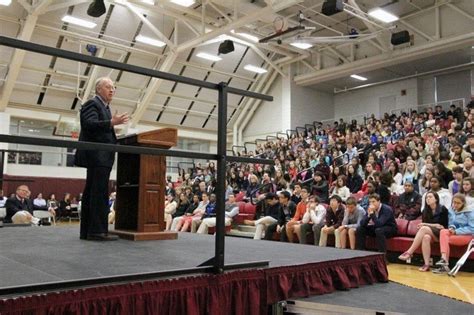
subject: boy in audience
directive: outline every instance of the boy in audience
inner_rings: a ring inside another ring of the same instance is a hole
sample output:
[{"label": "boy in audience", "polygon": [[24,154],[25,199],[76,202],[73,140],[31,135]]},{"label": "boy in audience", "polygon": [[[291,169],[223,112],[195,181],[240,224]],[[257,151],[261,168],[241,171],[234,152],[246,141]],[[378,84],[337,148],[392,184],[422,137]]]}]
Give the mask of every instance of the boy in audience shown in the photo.
[{"label": "boy in audience", "polygon": [[381,203],[379,194],[371,194],[369,197],[369,206],[366,214],[362,220],[356,232],[356,247],[360,250],[365,250],[366,237],[368,236],[376,238],[378,252],[386,253],[386,239],[396,236],[397,232],[397,225],[391,208],[387,205]]},{"label": "boy in audience", "polygon": [[341,197],[337,195],[333,195],[330,199],[329,207],[326,212],[325,225],[321,228],[321,232],[320,237],[319,246],[324,247],[327,245],[327,236],[330,234],[334,234],[336,229],[337,229],[341,226],[344,216],[344,208]]},{"label": "boy in audience", "polygon": [[396,218],[402,218],[406,220],[414,220],[418,218],[421,214],[421,210],[422,198],[420,194],[414,190],[414,184],[410,181],[406,181],[404,184],[404,192],[399,197],[396,202],[394,212]]},{"label": "boy in audience", "polygon": [[296,205],[290,200],[291,196],[289,192],[285,191],[281,191],[278,195],[280,206],[278,218],[278,222],[269,225],[267,229],[267,233],[265,237],[266,240],[271,240],[274,232],[280,233],[280,241],[288,241],[286,232],[285,228],[286,224],[290,221],[295,214],[296,210]]},{"label": "boy in audience", "polygon": [[303,218],[306,212],[307,208],[308,196],[309,196],[308,192],[306,188],[301,188],[301,201],[297,205],[295,214],[291,220],[287,223],[285,229],[288,241],[288,242],[292,243],[294,239],[294,234],[296,234],[298,239],[300,236],[300,230]]},{"label": "boy in audience", "polygon": [[300,234],[299,238],[301,244],[306,244],[306,236],[308,232],[313,231],[314,237],[314,244],[317,245],[319,244],[320,234],[321,229],[324,225],[326,213],[326,208],[319,203],[319,198],[316,196],[311,196],[307,199],[309,200],[306,210],[306,212],[303,217],[302,222],[300,229]]},{"label": "boy in audience", "polygon": [[[225,204],[225,226],[229,226],[232,222],[232,218],[236,216],[239,212],[239,207],[235,200],[235,198],[234,194],[229,194],[228,199],[228,200]],[[215,227],[216,225],[216,217],[211,217],[207,218],[204,218],[197,231],[197,233],[202,234],[207,234],[208,232],[208,228],[211,227]]]},{"label": "boy in audience", "polygon": [[263,213],[253,223],[256,227],[256,231],[254,237],[255,240],[260,240],[265,232],[265,239],[271,239],[272,236],[267,237],[268,232],[267,234],[266,230],[270,224],[274,224],[274,223],[278,222],[278,218],[281,205],[280,206],[279,201],[277,195],[273,193],[266,193],[264,201],[266,205],[262,207]]},{"label": "boy in audience", "polygon": [[366,213],[362,207],[358,205],[356,199],[353,197],[348,197],[346,204],[346,208],[341,226],[335,230],[335,247],[345,249],[347,245],[347,234],[349,237],[350,249],[355,249],[356,243],[356,231],[360,224]]}]

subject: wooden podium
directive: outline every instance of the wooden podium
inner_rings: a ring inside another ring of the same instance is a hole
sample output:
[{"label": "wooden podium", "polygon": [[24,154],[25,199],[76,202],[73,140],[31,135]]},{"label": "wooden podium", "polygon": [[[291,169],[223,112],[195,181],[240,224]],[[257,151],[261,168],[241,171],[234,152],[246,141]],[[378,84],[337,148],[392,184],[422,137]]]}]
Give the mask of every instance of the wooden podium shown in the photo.
[{"label": "wooden podium", "polygon": [[[109,232],[126,239],[133,240],[146,240],[177,239],[177,232],[165,232],[164,211],[166,180],[166,157],[155,155],[143,155],[119,153],[117,164],[117,186],[116,209],[115,230]],[[119,144],[169,149],[177,144],[177,129],[171,128],[166,128],[132,135],[119,139]]]}]

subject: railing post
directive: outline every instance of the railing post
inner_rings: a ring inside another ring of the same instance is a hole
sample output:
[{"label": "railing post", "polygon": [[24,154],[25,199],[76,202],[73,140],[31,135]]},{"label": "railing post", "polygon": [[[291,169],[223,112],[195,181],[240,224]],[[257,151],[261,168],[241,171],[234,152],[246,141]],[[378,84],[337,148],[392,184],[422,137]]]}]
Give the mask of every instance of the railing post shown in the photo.
[{"label": "railing post", "polygon": [[217,151],[217,164],[216,211],[216,225],[215,246],[214,269],[215,273],[223,273],[224,269],[225,230],[225,197],[226,163],[226,152],[227,130],[227,83],[221,82],[218,86],[218,128]]}]

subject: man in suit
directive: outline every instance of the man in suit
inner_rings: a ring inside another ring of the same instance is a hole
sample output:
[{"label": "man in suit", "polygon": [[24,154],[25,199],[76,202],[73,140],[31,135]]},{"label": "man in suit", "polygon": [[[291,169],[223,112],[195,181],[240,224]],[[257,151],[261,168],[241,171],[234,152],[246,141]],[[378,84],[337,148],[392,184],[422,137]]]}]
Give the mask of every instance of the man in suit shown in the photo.
[{"label": "man in suit", "polygon": [[[109,210],[108,201],[108,187],[110,174],[114,161],[114,152],[90,150],[77,150],[74,163],[78,166],[87,168],[87,177],[82,200],[80,234],[80,239],[102,241],[115,240],[118,238],[108,234],[108,216]],[[113,81],[107,77],[97,79],[95,88],[96,92],[96,96],[84,104],[81,109],[80,116],[81,129],[79,141],[106,143],[109,144],[116,144],[116,138],[114,126],[127,123],[129,118],[127,113],[112,115],[109,106],[115,93],[115,87]]]},{"label": "man in suit", "polygon": [[369,196],[369,206],[367,210],[367,213],[361,221],[356,233],[357,239],[356,243],[358,248],[356,249],[365,250],[366,236],[376,237],[377,246],[378,252],[386,252],[386,239],[396,236],[397,232],[397,225],[391,208],[387,205],[381,203],[379,194],[374,193]]},{"label": "man in suit", "polygon": [[22,224],[26,224],[39,225],[41,220],[33,216],[33,204],[28,198],[30,193],[29,189],[26,185],[22,185],[17,188],[15,196],[11,198],[7,199],[5,204],[6,212],[5,223]]}]

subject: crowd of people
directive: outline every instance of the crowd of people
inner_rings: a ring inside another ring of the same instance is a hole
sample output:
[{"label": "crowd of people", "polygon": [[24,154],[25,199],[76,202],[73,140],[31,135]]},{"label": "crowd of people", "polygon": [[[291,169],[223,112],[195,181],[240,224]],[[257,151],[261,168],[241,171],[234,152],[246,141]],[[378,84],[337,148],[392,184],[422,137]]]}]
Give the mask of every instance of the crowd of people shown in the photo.
[{"label": "crowd of people", "polygon": [[[442,258],[438,263],[442,268],[449,262],[449,244],[467,245],[474,235],[474,169],[472,159],[474,148],[474,105],[472,101],[465,110],[452,104],[447,112],[440,106],[420,112],[403,113],[399,116],[386,114],[380,119],[371,116],[362,124],[340,120],[331,126],[316,126],[305,131],[258,144],[254,152],[241,152],[240,155],[272,159],[274,165],[234,163],[227,168],[226,197],[245,193],[245,199],[257,201],[257,212],[254,220],[245,220],[245,224],[257,226],[254,238],[272,240],[279,236],[280,240],[305,243],[307,234],[313,232],[315,245],[326,246],[328,235],[335,234],[335,247],[365,249],[365,237],[376,237],[378,251],[386,251],[385,240],[397,234],[396,218],[409,220],[422,219],[419,230],[411,247],[398,258],[408,260],[418,247],[422,247],[424,264],[419,271],[428,271],[431,245],[436,241],[440,243]],[[215,178],[215,164],[211,162],[206,165],[197,164],[195,168],[181,171],[177,183],[168,182],[166,219],[168,229],[196,231],[203,213],[212,214],[215,210],[205,208],[202,196],[214,193],[216,185]],[[195,206],[186,206],[195,198],[200,210],[189,212]],[[228,225],[235,212],[229,211]]]},{"label": "crowd of people", "polygon": [[[258,144],[254,152],[242,152],[241,155],[273,160],[273,164],[256,164],[234,163],[227,167],[225,225],[229,227],[239,210],[236,196],[257,204],[255,217],[243,223],[255,226],[254,239],[263,239],[305,243],[312,232],[314,245],[327,246],[329,235],[334,235],[336,248],[365,249],[366,237],[375,237],[378,251],[386,252],[386,239],[397,235],[397,219],[422,220],[412,246],[398,258],[402,260],[409,260],[417,248],[422,247],[424,264],[419,271],[428,271],[432,244],[439,241],[442,257],[437,264],[443,267],[449,263],[449,245],[467,245],[474,235],[474,168],[473,164],[474,142],[474,102],[464,109],[452,105],[447,112],[440,105],[422,112],[403,113],[399,116],[386,114],[380,119],[371,116],[362,124],[340,120],[329,126],[318,125],[307,130]],[[216,167],[212,161],[205,165],[197,164],[195,168],[180,171],[177,182],[168,177],[166,192],[165,213],[166,230],[206,233],[216,225]],[[53,217],[61,218],[81,204],[67,195],[59,202],[52,196],[46,201],[41,194],[32,200],[27,186],[20,186],[14,195],[4,202],[7,209],[6,222],[39,224],[31,215],[33,209],[49,211]],[[111,195],[111,213],[113,222],[113,201],[115,197]]]}]

